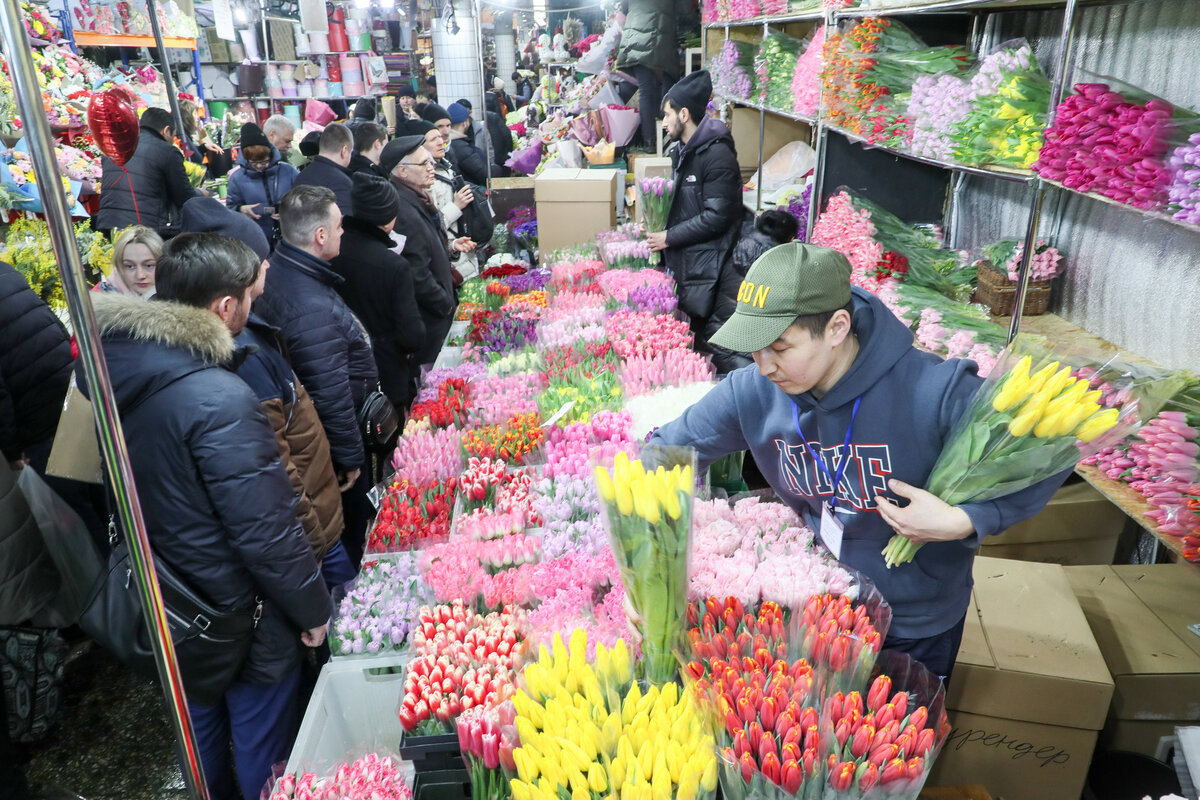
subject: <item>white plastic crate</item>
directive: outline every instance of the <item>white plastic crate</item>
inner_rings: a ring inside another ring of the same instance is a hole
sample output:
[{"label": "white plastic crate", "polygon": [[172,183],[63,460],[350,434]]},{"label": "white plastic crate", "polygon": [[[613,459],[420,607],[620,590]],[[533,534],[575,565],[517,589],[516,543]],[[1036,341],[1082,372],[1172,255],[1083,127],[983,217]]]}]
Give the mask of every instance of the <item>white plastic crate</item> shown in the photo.
[{"label": "white plastic crate", "polygon": [[327,663],[320,673],[286,768],[287,773],[315,772],[322,775],[332,766],[380,749],[394,753],[399,746],[402,730],[396,711],[403,691],[404,674],[402,669],[388,674],[373,674],[373,670],[404,667],[410,656],[404,654],[365,660],[348,660]]}]

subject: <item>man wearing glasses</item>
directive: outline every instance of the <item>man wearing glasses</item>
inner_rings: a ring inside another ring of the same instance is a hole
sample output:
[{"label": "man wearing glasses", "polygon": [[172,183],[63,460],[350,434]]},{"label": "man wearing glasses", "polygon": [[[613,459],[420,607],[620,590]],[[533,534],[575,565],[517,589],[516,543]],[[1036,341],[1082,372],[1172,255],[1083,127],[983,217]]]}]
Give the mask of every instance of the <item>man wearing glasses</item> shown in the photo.
[{"label": "man wearing glasses", "polygon": [[415,359],[418,364],[432,364],[441,348],[452,322],[456,303],[453,288],[450,248],[461,253],[474,249],[474,243],[466,237],[457,238],[447,246],[442,219],[429,194],[435,180],[433,156],[424,148],[424,135],[411,135],[398,138],[386,145],[381,155],[380,164],[401,200],[395,228],[406,237],[403,254],[412,269],[414,287],[421,316],[426,328],[426,343]]}]

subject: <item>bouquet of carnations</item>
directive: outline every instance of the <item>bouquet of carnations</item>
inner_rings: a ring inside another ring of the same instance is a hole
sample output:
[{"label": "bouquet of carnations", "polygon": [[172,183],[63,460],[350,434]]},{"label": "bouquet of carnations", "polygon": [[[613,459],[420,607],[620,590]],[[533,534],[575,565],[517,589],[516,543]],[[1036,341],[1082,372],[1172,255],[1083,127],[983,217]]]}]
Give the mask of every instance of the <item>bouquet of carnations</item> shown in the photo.
[{"label": "bouquet of carnations", "polygon": [[672,680],[678,670],[675,653],[681,642],[688,587],[688,561],[696,452],[690,448],[667,448],[654,446],[643,449],[643,457],[658,468],[647,471],[641,459],[631,460],[622,452],[617,453],[611,470],[597,464],[594,474],[618,566],[630,605],[641,621],[636,624],[642,636],[643,677],[654,684]]},{"label": "bouquet of carnations", "polygon": [[[1022,334],[1009,347],[954,426],[927,481],[926,489],[950,505],[982,502],[1015,493],[1073,467],[1079,460],[1121,439],[1141,424],[1140,415],[1150,416],[1154,411],[1135,398],[1120,408],[1103,409],[1099,392],[1091,389],[1089,380],[1034,338]],[[908,563],[921,545],[896,534],[883,552],[889,566]],[[1106,368],[1128,372],[1111,361]],[[1141,399],[1151,400],[1149,392]]]}]

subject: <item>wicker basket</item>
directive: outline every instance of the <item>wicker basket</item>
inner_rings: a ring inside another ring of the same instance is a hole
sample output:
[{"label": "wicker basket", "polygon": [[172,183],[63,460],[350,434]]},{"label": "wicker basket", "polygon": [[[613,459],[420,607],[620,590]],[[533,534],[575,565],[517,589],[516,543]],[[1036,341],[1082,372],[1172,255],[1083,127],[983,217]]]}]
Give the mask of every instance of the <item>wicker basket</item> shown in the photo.
[{"label": "wicker basket", "polygon": [[[985,262],[978,270],[977,297],[980,303],[989,306],[992,314],[998,316],[1012,316],[1017,292],[1017,284],[1004,274]],[[1030,281],[1024,302],[1023,315],[1034,316],[1046,313],[1051,293],[1051,285],[1049,281]]]}]

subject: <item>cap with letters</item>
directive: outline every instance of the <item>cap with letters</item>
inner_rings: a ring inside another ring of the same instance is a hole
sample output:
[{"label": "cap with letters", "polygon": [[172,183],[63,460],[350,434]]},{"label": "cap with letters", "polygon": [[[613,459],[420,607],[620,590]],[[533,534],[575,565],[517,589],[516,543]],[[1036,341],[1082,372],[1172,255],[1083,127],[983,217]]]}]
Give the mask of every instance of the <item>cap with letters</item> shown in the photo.
[{"label": "cap with letters", "polygon": [[757,259],[748,271],[739,288],[736,311],[711,339],[711,343],[741,353],[751,353],[768,347],[783,334],[798,316],[828,312],[844,307],[851,299],[851,266],[843,254],[832,249],[795,242],[773,247]]}]

